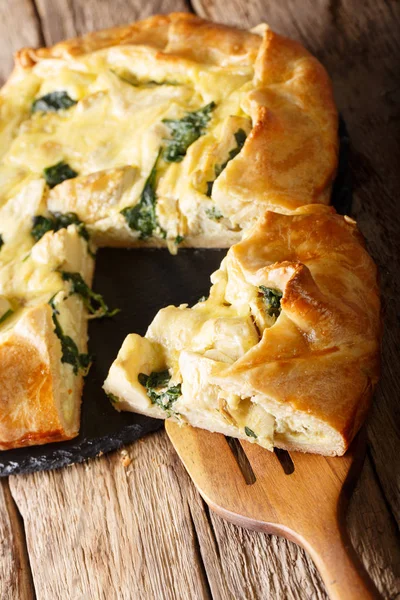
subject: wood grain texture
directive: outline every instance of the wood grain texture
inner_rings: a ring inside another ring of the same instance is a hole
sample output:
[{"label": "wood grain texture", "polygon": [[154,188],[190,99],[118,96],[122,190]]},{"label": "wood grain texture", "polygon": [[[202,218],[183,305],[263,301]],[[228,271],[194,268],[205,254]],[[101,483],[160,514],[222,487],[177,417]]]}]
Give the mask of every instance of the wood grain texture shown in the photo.
[{"label": "wood grain texture", "polygon": [[39,46],[43,44],[43,38],[41,32],[39,21],[36,15],[35,6],[32,0],[12,0],[12,3],[3,1],[1,6],[0,31],[0,85],[6,80],[12,69],[14,61],[13,56],[14,52],[24,46]]},{"label": "wood grain texture", "polygon": [[333,79],[336,100],[349,130],[352,143],[351,167],[354,187],[354,215],[366,238],[369,249],[380,269],[385,315],[385,331],[382,348],[382,378],[375,400],[369,423],[369,433],[372,459],[398,524],[400,524],[400,463],[398,456],[400,445],[400,403],[400,374],[398,370],[400,298],[400,213],[398,203],[398,192],[400,188],[400,37],[400,2],[367,0],[360,5],[353,0],[301,0],[281,0],[274,2],[231,0],[222,3],[217,0],[193,0],[193,6],[201,16],[241,27],[251,27],[265,20],[274,30],[299,40],[322,61]]},{"label": "wood grain texture", "polygon": [[10,478],[10,485],[26,525],[27,542],[36,592],[39,599],[68,598],[73,589],[73,598],[119,599],[146,598],[209,598],[206,580],[202,570],[187,499],[189,483],[163,435],[156,435],[129,447],[129,458],[133,460],[127,468],[122,465],[128,461],[119,453],[60,471]]},{"label": "wood grain texture", "polygon": [[36,0],[41,21],[46,45],[51,45],[61,40],[81,35],[87,32],[124,24],[156,14],[168,13],[174,11],[188,11],[189,3],[184,0],[154,0],[142,2],[138,0],[94,0],[90,1],[74,0]]},{"label": "wood grain texture", "polygon": [[9,489],[7,479],[0,481],[0,598],[3,600],[30,600],[34,595],[29,563],[25,545],[25,538],[23,529],[18,512],[16,508]]},{"label": "wood grain texture", "polygon": [[374,475],[372,461],[367,457],[362,471],[360,480],[354,492],[349,508],[347,521],[349,534],[354,548],[357,553],[362,559],[366,569],[380,590],[384,598],[398,598],[400,593],[400,537],[396,522],[387,509],[385,498]]},{"label": "wood grain texture", "polygon": [[164,433],[160,432],[130,446],[127,450],[132,463],[124,468],[120,453],[61,471],[10,478],[10,486],[26,524],[27,541],[37,596],[42,600],[64,598],[72,588],[76,598],[117,599],[133,598],[194,600],[212,597],[220,600],[264,598],[267,591],[274,593],[273,598],[297,598],[296,594],[305,584],[311,598],[324,598],[323,585],[313,565],[295,545],[277,538],[249,532],[229,525],[214,515],[210,517]]}]

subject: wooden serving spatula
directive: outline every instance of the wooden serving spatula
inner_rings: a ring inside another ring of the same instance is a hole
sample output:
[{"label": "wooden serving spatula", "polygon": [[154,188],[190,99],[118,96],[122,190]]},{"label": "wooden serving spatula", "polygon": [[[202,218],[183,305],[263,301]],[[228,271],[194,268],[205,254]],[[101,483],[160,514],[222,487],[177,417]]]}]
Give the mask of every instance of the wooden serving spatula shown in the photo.
[{"label": "wooden serving spatula", "polygon": [[199,492],[211,509],[221,516],[237,525],[251,529],[280,535],[299,544],[309,553],[321,575],[332,600],[367,600],[380,597],[376,589],[354,551],[345,530],[345,511],[352,488],[364,460],[366,443],[364,431],[359,433],[345,456],[333,458],[310,454],[277,450],[270,452],[257,445],[235,440],[236,448],[224,436],[188,426],[181,427],[173,422],[166,422],[166,431],[177,452]]}]

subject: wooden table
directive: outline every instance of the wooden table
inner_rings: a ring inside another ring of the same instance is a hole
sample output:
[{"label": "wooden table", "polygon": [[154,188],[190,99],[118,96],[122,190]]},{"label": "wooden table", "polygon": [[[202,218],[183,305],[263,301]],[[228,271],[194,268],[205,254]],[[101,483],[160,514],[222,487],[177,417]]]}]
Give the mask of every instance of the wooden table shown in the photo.
[{"label": "wooden table", "polygon": [[[2,479],[0,485],[0,598],[14,600],[35,598],[56,600],[139,599],[271,599],[326,598],[324,587],[313,564],[302,550],[285,540],[236,528],[210,513],[193,487],[163,431],[127,447],[127,457],[120,452],[59,471]],[[353,145],[351,161],[354,183],[354,212],[381,273],[386,316],[386,329],[383,347],[383,375],[368,426],[369,447],[365,465],[349,511],[348,524],[354,546],[385,599],[400,597],[400,538],[398,525],[400,520],[400,407],[399,339],[400,291],[399,242],[400,102],[399,55],[400,5],[396,0],[252,0],[193,0],[191,4],[182,0],[3,0],[1,4],[0,43],[0,74],[5,78],[12,68],[12,52],[22,46],[48,44],[89,31],[142,18],[153,13],[182,10],[247,28],[265,19],[276,31],[301,40],[326,66],[334,80],[337,102],[349,129]]]}]

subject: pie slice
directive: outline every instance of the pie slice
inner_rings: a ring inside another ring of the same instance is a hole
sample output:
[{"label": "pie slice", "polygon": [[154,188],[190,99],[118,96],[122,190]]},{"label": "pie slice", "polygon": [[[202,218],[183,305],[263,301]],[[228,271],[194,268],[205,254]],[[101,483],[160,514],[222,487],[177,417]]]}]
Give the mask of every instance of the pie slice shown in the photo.
[{"label": "pie slice", "polygon": [[94,262],[85,239],[76,225],[71,225],[56,232],[49,231],[31,248],[24,258],[18,257],[0,265],[0,450],[70,439],[79,432],[81,394],[84,376],[89,366],[90,360],[87,351],[87,309],[80,290],[89,288],[92,278]]},{"label": "pie slice", "polygon": [[103,387],[117,410],[128,410],[192,425],[250,441],[269,449],[274,447],[333,455],[343,455],[366,415],[379,369],[380,309],[376,267],[367,252],[354,221],[336,214],[333,208],[311,205],[297,209],[292,216],[268,212],[242,241],[230,249],[219,270],[212,274],[210,296],[190,308],[186,305],[170,306],[159,311],[143,338],[133,333],[126,338]]},{"label": "pie slice", "polygon": [[50,48],[20,50],[15,71],[0,95],[0,182],[0,206],[35,179],[46,178],[46,206],[38,214],[48,217],[50,212],[74,213],[85,223],[95,243],[104,246],[167,245],[173,254],[180,245],[203,247],[230,247],[267,209],[287,213],[308,202],[328,204],[337,162],[337,115],[331,83],[322,65],[299,44],[274,33],[266,26],[260,26],[250,32],[208,22],[192,15],[179,13],[162,16],[59,43]]}]

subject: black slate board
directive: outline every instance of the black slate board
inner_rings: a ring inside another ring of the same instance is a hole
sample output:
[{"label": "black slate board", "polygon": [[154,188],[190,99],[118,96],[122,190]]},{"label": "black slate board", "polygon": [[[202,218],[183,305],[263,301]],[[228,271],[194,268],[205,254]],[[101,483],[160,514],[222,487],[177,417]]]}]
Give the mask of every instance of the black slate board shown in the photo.
[{"label": "black slate board", "polygon": [[103,294],[109,306],[121,308],[121,312],[111,319],[89,320],[89,352],[94,355],[94,361],[85,381],[82,408],[81,431],[79,436],[69,441],[0,452],[0,475],[58,468],[117,448],[161,427],[164,422],[132,413],[118,413],[112,406],[102,389],[102,385],[126,335],[132,331],[143,335],[158,310],[169,304],[194,303],[203,295],[208,294],[210,285],[209,276],[219,265],[227,250],[205,250],[183,249],[175,256],[171,256],[167,249],[100,249],[97,254],[93,288]]},{"label": "black slate board", "polygon": [[[85,381],[82,407],[81,428],[79,437],[69,441],[0,452],[0,476],[59,468],[118,448],[160,428],[164,422],[132,413],[118,413],[112,406],[102,389],[102,385],[126,335],[133,332],[143,335],[158,310],[170,304],[177,305],[183,303],[194,304],[202,295],[208,295],[211,274],[218,267],[227,250],[205,250],[181,249],[177,256],[171,256],[166,249],[101,249],[97,254],[93,288],[104,296],[110,308],[121,307],[121,312],[111,319],[89,321],[89,351],[96,358]],[[351,204],[351,185],[348,164],[349,141],[345,125],[341,119],[339,130],[340,142],[339,167],[332,194],[332,202],[339,214],[350,214]]]}]

